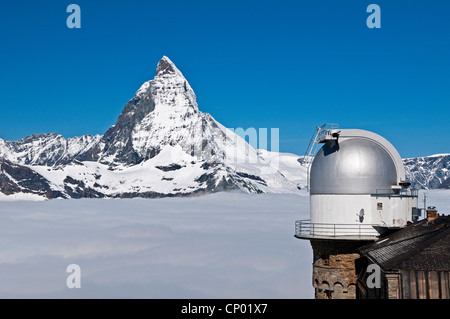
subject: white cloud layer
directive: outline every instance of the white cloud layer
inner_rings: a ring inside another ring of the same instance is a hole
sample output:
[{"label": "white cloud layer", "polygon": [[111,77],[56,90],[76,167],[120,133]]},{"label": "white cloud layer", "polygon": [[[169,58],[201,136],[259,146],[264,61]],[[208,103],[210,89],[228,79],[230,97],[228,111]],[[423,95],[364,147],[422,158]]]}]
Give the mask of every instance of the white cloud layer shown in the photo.
[{"label": "white cloud layer", "polygon": [[[0,298],[313,298],[312,278],[312,252],[309,242],[294,238],[294,220],[309,218],[309,198],[305,191],[302,195],[221,193],[191,198],[138,199],[97,199],[0,202]],[[439,213],[449,214],[450,210],[450,192],[446,190],[428,191],[427,205],[437,206]],[[68,289],[66,285],[66,267],[73,262],[81,267],[81,289]],[[421,192],[418,202],[423,204]]]},{"label": "white cloud layer", "polygon": [[[307,195],[254,195],[235,193],[221,193],[191,198],[140,199],[120,200],[105,199],[57,200],[41,202],[26,201],[2,202],[0,208],[0,298],[313,298],[311,282],[312,268],[312,253],[309,242],[293,238],[295,219],[308,218],[309,201]],[[69,289],[66,285],[66,267],[73,263],[81,266],[81,289]]]}]

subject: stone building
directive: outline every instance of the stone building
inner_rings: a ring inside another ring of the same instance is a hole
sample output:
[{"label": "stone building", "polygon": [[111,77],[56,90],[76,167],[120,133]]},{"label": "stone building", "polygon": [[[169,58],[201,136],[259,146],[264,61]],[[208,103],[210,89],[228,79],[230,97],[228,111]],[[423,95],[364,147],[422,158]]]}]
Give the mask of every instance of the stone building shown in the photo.
[{"label": "stone building", "polygon": [[[360,247],[358,251],[361,255],[356,264],[356,270],[358,274],[356,294],[356,298],[361,299],[450,299],[450,216],[436,216],[436,210],[427,210],[428,218],[411,224],[404,228],[392,234],[380,237],[376,242]],[[368,284],[371,280],[372,272],[367,272],[367,266],[374,263],[379,268],[379,288]]]}]

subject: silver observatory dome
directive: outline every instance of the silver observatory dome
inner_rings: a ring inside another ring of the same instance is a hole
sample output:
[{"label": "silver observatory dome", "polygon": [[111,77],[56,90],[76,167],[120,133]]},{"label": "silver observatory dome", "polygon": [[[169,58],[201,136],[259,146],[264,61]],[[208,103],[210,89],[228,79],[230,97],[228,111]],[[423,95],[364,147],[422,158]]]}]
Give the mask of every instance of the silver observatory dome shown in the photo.
[{"label": "silver observatory dome", "polygon": [[369,139],[356,137],[339,141],[330,141],[326,142],[316,155],[311,165],[310,178],[310,194],[373,194],[381,190],[387,190],[391,189],[393,185],[397,185],[398,178],[396,165],[394,160],[388,151],[378,143]]}]

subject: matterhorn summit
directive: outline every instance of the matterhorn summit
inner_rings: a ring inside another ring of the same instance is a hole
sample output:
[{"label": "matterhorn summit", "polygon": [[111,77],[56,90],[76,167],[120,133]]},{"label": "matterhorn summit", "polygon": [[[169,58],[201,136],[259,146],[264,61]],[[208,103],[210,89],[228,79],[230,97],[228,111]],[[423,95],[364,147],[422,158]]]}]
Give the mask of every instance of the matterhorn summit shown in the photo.
[{"label": "matterhorn summit", "polygon": [[164,56],[157,65],[155,77],[141,85],[134,96],[124,107],[115,125],[111,126],[104,135],[78,137],[67,139],[54,133],[50,134],[33,135],[17,141],[0,140],[0,191],[7,195],[22,193],[49,198],[111,197],[115,198],[183,196],[223,191],[241,191],[253,193],[278,192],[296,192],[304,183],[304,172],[298,163],[296,155],[281,156],[277,153],[254,149],[242,138],[216,121],[210,114],[201,112],[197,104],[195,93],[182,73],[168,57]]}]

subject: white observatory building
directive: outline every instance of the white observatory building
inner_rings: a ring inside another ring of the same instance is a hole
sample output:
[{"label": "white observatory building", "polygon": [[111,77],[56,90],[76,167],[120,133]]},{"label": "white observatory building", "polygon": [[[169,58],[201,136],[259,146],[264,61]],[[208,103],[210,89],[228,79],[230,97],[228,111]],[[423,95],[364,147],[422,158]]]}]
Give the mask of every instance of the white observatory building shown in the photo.
[{"label": "white observatory building", "polygon": [[[406,181],[405,170],[401,157],[392,144],[378,134],[360,129],[340,129],[335,125],[325,125],[316,129],[302,163],[308,170],[308,189],[310,193],[310,220],[301,220],[296,222],[296,238],[309,239],[314,251],[313,284],[316,289],[316,298],[353,298],[355,289],[352,276],[343,275],[342,266],[351,273],[350,265],[360,256],[355,252],[357,248],[371,241],[375,241],[380,234],[404,227],[419,215],[417,191],[409,188],[410,184]],[[316,154],[316,150],[320,144],[324,144]]]}]

